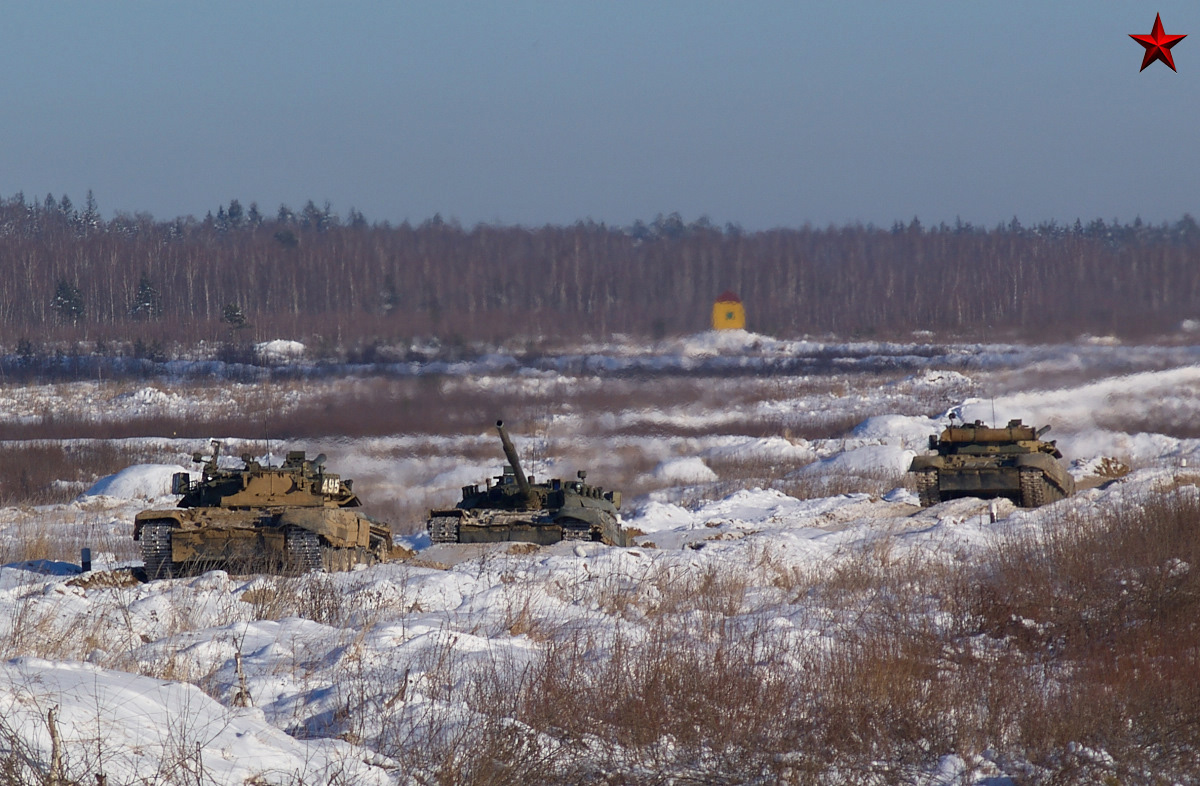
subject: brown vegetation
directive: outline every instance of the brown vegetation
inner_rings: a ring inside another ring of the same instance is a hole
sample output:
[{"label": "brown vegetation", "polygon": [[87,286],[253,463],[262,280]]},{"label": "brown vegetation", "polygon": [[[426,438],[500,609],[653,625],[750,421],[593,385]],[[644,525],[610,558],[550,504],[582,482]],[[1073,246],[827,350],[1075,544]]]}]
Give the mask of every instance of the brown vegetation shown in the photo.
[{"label": "brown vegetation", "polygon": [[[623,590],[650,587],[651,606],[617,587],[594,599],[604,611],[641,622],[637,632],[602,640],[575,626],[537,630],[546,645],[533,666],[498,663],[476,679],[467,701],[479,718],[469,733],[439,737],[436,746],[413,745],[411,737],[381,740],[382,749],[399,760],[446,774],[448,783],[492,783],[507,778],[559,783],[607,775],[609,782],[652,783],[665,771],[681,782],[825,784],[833,772],[844,783],[914,783],[944,754],[957,753],[970,768],[1018,763],[1019,784],[1191,782],[1200,761],[1200,690],[1194,677],[1200,661],[1200,583],[1196,532],[1200,503],[1190,488],[1184,493],[1121,505],[1109,513],[1065,514],[1038,536],[1005,538],[973,565],[886,558],[887,548],[866,549],[828,576],[779,569],[774,587],[829,620],[831,638],[819,647],[800,646],[770,622],[771,607],[748,608],[747,587],[780,564],[767,553],[754,568],[757,576],[651,572]],[[435,681],[450,683],[453,663],[443,662]]]},{"label": "brown vegetation", "polygon": [[0,505],[7,506],[22,504],[46,504],[68,502],[98,479],[126,466],[146,461],[151,452],[105,441],[72,442],[66,443],[39,440],[30,442],[10,441],[0,444]]},{"label": "brown vegetation", "polygon": [[[926,782],[942,757],[954,753],[970,771],[955,783],[1008,774],[1021,786],[1105,783],[1191,783],[1200,760],[1200,689],[1194,676],[1200,663],[1199,495],[1189,485],[1155,496],[1077,512],[1065,507],[1034,534],[1007,534],[979,554],[909,553],[884,534],[827,565],[794,563],[768,545],[746,549],[746,565],[644,559],[630,575],[562,575],[540,588],[501,578],[508,610],[478,635],[525,636],[539,645],[486,655],[456,648],[453,626],[382,685],[355,644],[377,625],[392,625],[414,611],[413,598],[383,596],[366,584],[336,592],[329,577],[267,578],[245,587],[227,611],[228,621],[300,615],[340,629],[338,693],[344,708],[303,733],[341,736],[381,751],[423,782],[464,784],[527,783],[714,783],[861,784]],[[34,593],[14,611],[16,632],[4,655],[78,656],[81,647],[104,647],[103,641],[63,636],[65,621],[46,614]],[[542,590],[606,618],[596,626],[560,620],[537,605]],[[168,678],[210,679],[179,660],[128,667]],[[20,740],[0,725],[0,766],[16,767]],[[116,593],[115,620],[132,596]],[[208,689],[218,698],[225,696],[219,680]],[[180,618],[171,631],[200,622]]]}]

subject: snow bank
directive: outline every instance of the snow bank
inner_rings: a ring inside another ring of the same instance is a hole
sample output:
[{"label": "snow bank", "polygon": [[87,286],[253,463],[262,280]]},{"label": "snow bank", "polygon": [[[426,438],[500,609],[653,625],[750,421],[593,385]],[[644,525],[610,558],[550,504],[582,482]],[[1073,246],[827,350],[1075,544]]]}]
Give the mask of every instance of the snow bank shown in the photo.
[{"label": "snow bank", "polygon": [[678,347],[676,351],[685,356],[696,357],[710,355],[744,352],[752,350],[759,350],[765,345],[778,343],[776,339],[742,330],[711,330],[705,332],[689,336],[672,343]]},{"label": "snow bank", "polygon": [[666,460],[658,464],[651,474],[657,481],[672,483],[694,484],[712,482],[718,479],[717,474],[711,469],[699,457],[689,457]]},{"label": "snow bank", "polygon": [[6,564],[0,567],[19,570],[50,576],[74,576],[81,572],[80,566],[62,561],[39,559]]},{"label": "snow bank", "polygon": [[971,378],[957,371],[938,369],[928,369],[919,375],[915,375],[908,380],[913,386],[938,388],[951,387],[970,387],[975,384]]},{"label": "snow bank", "polygon": [[852,436],[856,438],[877,440],[889,444],[898,444],[911,450],[925,450],[928,446],[929,436],[940,433],[945,422],[922,416],[881,415],[866,419],[852,430]]},{"label": "snow bank", "polygon": [[181,401],[180,396],[152,387],[145,387],[136,391],[121,393],[112,397],[111,402],[124,408],[136,410],[141,409],[157,409],[170,406]]},{"label": "snow bank", "polygon": [[189,471],[182,466],[173,465],[143,464],[128,467],[115,474],[100,479],[80,496],[86,497],[105,496],[127,499],[136,499],[151,500],[171,494],[171,479],[173,474]]},{"label": "snow bank", "polygon": [[646,533],[690,527],[694,525],[695,518],[692,512],[678,505],[652,501],[635,514],[634,518],[626,522],[626,527],[636,529]]},{"label": "snow bank", "polygon": [[720,445],[706,450],[703,454],[706,458],[733,461],[777,460],[783,463],[799,463],[812,460],[815,456],[812,446],[805,440],[792,441],[781,437],[767,437],[741,439],[731,444]]},{"label": "snow bank", "polygon": [[1097,427],[1097,416],[1112,418],[1116,415],[1141,415],[1151,411],[1171,411],[1177,403],[1181,409],[1190,409],[1194,401],[1194,392],[1200,384],[1200,365],[1114,376],[1076,386],[1050,390],[1027,390],[996,397],[994,401],[977,398],[967,399],[960,410],[967,423],[978,419],[1001,426],[1011,418],[1020,418],[1027,424],[1037,425],[1052,424],[1055,434],[1080,431]]},{"label": "snow bank", "polygon": [[792,474],[814,475],[835,473],[852,474],[887,472],[900,474],[907,471],[915,455],[915,451],[890,445],[867,445],[843,452],[821,460],[800,469]]},{"label": "snow bank", "polygon": [[62,740],[64,762],[94,762],[95,769],[65,773],[69,780],[89,778],[92,771],[103,771],[111,783],[162,782],[164,766],[190,770],[197,783],[243,783],[292,782],[296,775],[304,783],[347,782],[384,785],[392,782],[385,770],[366,761],[386,762],[378,755],[333,739],[298,741],[266,722],[261,710],[226,708],[192,685],[159,680],[72,662],[53,662],[35,658],[21,658],[0,664],[0,719],[45,762],[50,761],[51,743],[46,710],[57,707],[56,725]]},{"label": "snow bank", "polygon": [[260,343],[255,345],[255,352],[259,359],[269,362],[284,362],[302,359],[306,350],[305,345],[299,341],[279,339]]}]

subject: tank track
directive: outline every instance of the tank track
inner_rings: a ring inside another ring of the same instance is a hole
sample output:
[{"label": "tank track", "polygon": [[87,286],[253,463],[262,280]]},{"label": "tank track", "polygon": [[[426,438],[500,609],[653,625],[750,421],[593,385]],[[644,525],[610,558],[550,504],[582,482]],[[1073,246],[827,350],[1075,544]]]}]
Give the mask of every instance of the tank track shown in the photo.
[{"label": "tank track", "polygon": [[318,534],[299,527],[288,527],[285,531],[286,548],[290,567],[298,573],[319,572],[325,569],[322,557],[322,548]]},{"label": "tank track", "polygon": [[1043,473],[1035,469],[1022,469],[1020,473],[1021,499],[1021,506],[1028,508],[1039,507],[1065,498],[1064,493],[1047,480]]},{"label": "tank track", "polygon": [[165,578],[173,578],[176,572],[174,564],[171,559],[171,525],[167,522],[148,522],[142,526],[140,536],[147,580],[153,580]]},{"label": "tank track", "polygon": [[452,516],[436,516],[429,519],[428,527],[431,543],[454,543],[459,542],[459,528],[460,518]]},{"label": "tank track", "polygon": [[921,507],[926,508],[941,503],[940,492],[938,486],[937,469],[925,469],[915,473],[918,494]]}]

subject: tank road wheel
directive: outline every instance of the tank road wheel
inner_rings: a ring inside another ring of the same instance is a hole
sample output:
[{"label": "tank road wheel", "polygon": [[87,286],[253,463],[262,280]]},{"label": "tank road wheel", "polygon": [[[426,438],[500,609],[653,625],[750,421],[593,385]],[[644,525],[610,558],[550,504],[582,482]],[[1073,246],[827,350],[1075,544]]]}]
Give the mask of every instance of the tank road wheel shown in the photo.
[{"label": "tank road wheel", "polygon": [[590,525],[582,522],[562,522],[562,539],[565,541],[582,541],[589,542],[593,540]]},{"label": "tank road wheel", "polygon": [[435,516],[430,519],[428,526],[430,537],[432,543],[459,543],[459,530],[460,518],[452,516]]},{"label": "tank road wheel", "polygon": [[326,572],[338,572],[353,571],[358,564],[373,565],[379,562],[378,554],[367,549],[359,548],[343,548],[328,546],[321,546],[321,561]]},{"label": "tank road wheel", "polygon": [[926,508],[939,504],[941,500],[936,469],[924,469],[915,473],[920,506]]},{"label": "tank road wheel", "polygon": [[1035,469],[1029,468],[1020,470],[1021,507],[1032,508],[1039,507],[1053,501],[1050,488],[1043,474]]},{"label": "tank road wheel", "polygon": [[323,546],[321,550],[321,559],[325,572],[343,572],[351,570],[356,562],[356,553],[354,549]]},{"label": "tank road wheel", "polygon": [[323,570],[320,540],[317,534],[299,527],[288,527],[285,531],[287,554],[290,569],[300,574]]},{"label": "tank road wheel", "polygon": [[366,553],[360,561],[366,562],[367,566],[389,561],[391,546],[390,539],[386,539],[376,536],[372,536],[369,541],[369,546]]},{"label": "tank road wheel", "polygon": [[171,558],[172,551],[171,544],[171,524],[167,521],[152,521],[143,525],[140,536],[147,580],[151,581],[163,578],[173,578],[176,573],[176,567]]}]

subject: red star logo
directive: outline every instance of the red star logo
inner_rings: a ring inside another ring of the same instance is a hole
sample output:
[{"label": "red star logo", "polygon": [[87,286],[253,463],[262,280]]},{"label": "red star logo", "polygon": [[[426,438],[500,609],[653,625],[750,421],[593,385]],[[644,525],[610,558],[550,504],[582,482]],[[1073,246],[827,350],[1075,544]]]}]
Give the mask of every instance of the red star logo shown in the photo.
[{"label": "red star logo", "polygon": [[1160,17],[1157,13],[1151,35],[1138,35],[1130,34],[1130,37],[1142,45],[1146,50],[1140,71],[1144,69],[1156,60],[1161,60],[1174,71],[1176,71],[1170,49],[1187,35],[1166,35],[1161,22]]}]

